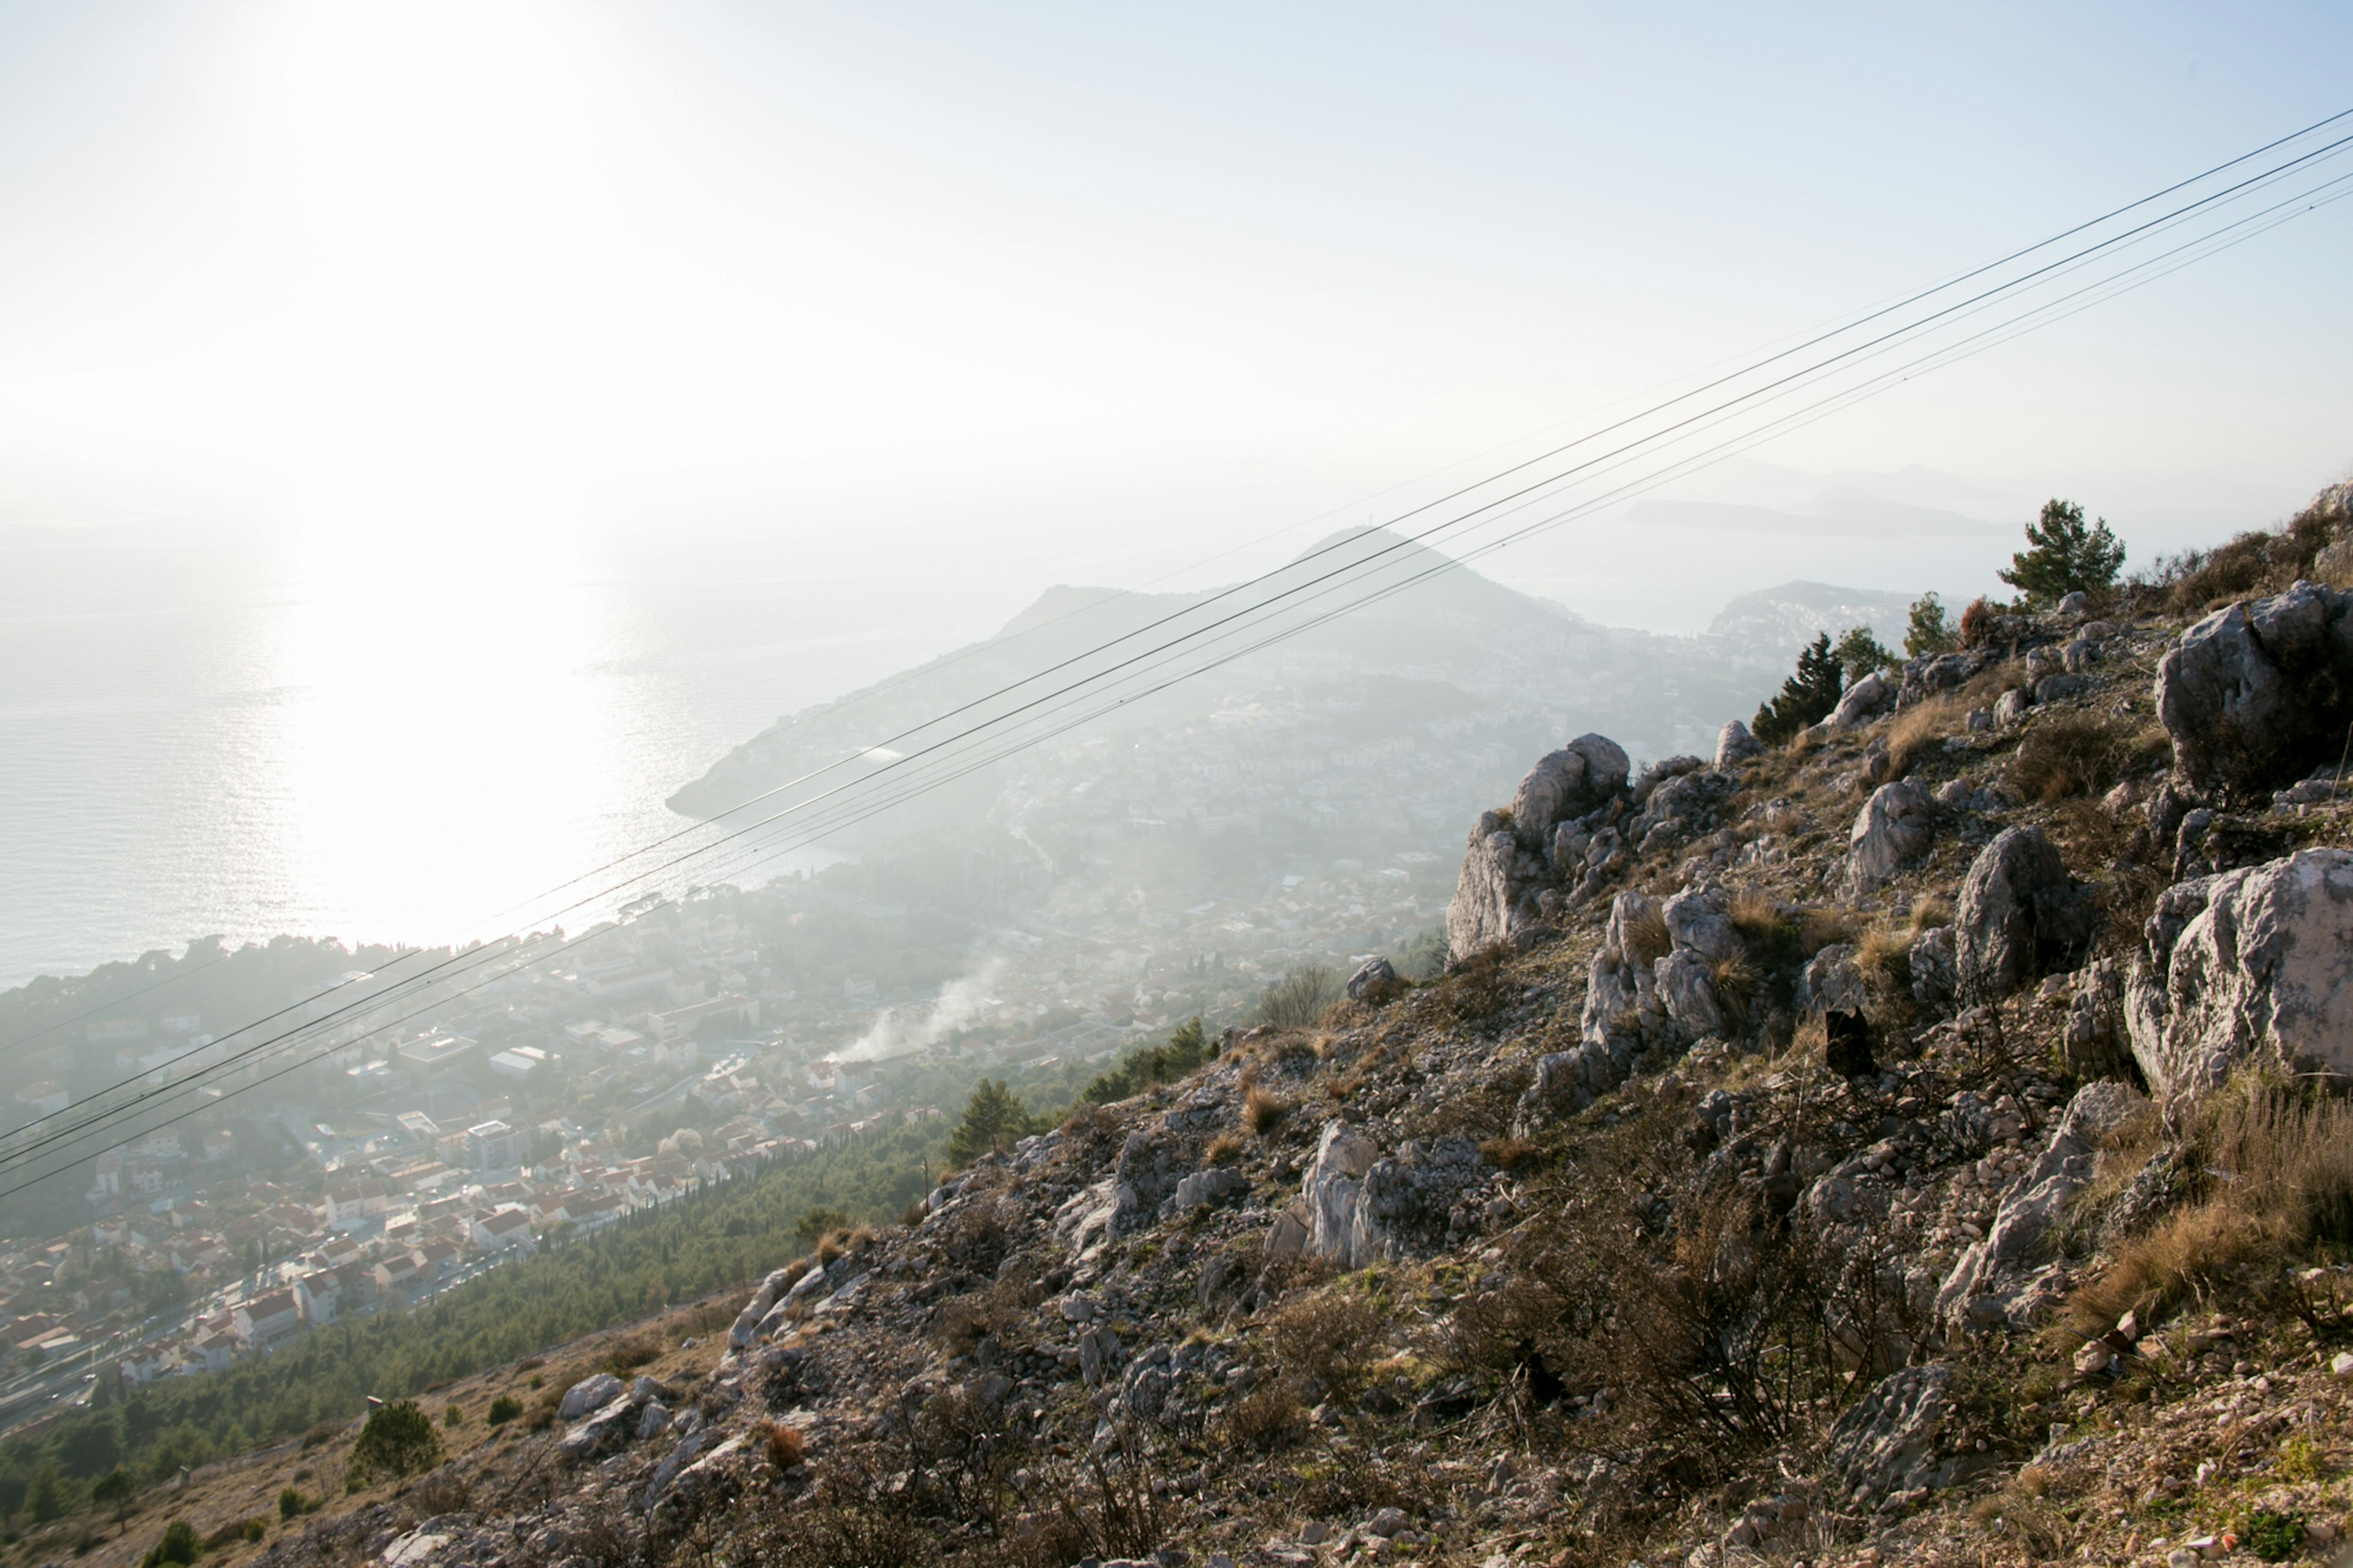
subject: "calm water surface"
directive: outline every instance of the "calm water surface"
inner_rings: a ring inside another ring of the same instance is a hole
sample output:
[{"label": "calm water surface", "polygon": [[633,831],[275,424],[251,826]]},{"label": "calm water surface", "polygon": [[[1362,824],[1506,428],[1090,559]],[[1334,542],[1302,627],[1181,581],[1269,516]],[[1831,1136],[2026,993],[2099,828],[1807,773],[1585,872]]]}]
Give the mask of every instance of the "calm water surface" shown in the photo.
[{"label": "calm water surface", "polygon": [[1044,563],[1007,563],[985,582],[908,563],[813,563],[779,541],[672,535],[545,548],[513,542],[356,549],[216,529],[0,529],[0,986],[218,934],[243,940],[283,932],[434,942],[507,929],[494,917],[553,884],[682,825],[661,805],[665,795],[778,714],[832,697],[992,629],[1038,587]]}]

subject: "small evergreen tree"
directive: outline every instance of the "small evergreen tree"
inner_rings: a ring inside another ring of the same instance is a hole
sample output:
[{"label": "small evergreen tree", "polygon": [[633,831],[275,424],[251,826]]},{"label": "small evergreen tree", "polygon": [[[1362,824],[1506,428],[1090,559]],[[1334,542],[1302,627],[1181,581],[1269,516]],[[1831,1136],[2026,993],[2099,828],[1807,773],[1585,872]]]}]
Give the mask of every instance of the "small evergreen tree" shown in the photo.
[{"label": "small evergreen tree", "polygon": [[1842,673],[1827,632],[1799,652],[1796,668],[1778,696],[1760,706],[1750,727],[1755,738],[1767,746],[1781,745],[1827,715],[1835,706],[1843,689]]},{"label": "small evergreen tree", "polygon": [[413,1401],[404,1400],[373,1409],[353,1447],[347,1472],[352,1480],[362,1486],[384,1478],[398,1479],[434,1468],[442,1458],[444,1447],[431,1421]]},{"label": "small evergreen tree", "polygon": [[1846,682],[1850,685],[1876,670],[1890,668],[1899,662],[1894,655],[1878,641],[1870,626],[1861,626],[1850,628],[1831,649],[1832,657],[1837,659]]},{"label": "small evergreen tree", "polygon": [[2011,567],[1997,572],[2001,581],[2019,590],[2022,606],[2031,610],[2046,609],[2072,592],[2102,589],[2113,584],[2126,552],[2102,518],[2094,525],[2085,524],[2082,505],[2054,498],[2042,507],[2038,520],[2024,530],[2030,549],[2014,553]]},{"label": "small evergreen tree", "polygon": [[1036,1130],[1027,1108],[1003,1079],[982,1079],[968,1102],[962,1121],[948,1139],[944,1153],[956,1164],[967,1163],[985,1153],[1009,1149],[1015,1142]]},{"label": "small evergreen tree", "polygon": [[1936,594],[1931,591],[1911,604],[1905,644],[1906,657],[1917,658],[1951,652],[1957,648],[1959,641],[1957,630],[1947,623],[1945,606]]},{"label": "small evergreen tree", "polygon": [[111,1510],[118,1523],[126,1518],[136,1489],[135,1480],[127,1471],[118,1467],[99,1479],[92,1486],[91,1494],[93,1505]]},{"label": "small evergreen tree", "polygon": [[47,1523],[62,1517],[68,1510],[67,1499],[55,1466],[46,1459],[36,1468],[27,1500],[30,1513],[35,1522]]},{"label": "small evergreen tree", "polygon": [[167,1564],[176,1564],[183,1568],[194,1563],[203,1552],[203,1545],[192,1526],[185,1520],[174,1520],[168,1524],[162,1539],[142,1559],[142,1568],[162,1568]]}]

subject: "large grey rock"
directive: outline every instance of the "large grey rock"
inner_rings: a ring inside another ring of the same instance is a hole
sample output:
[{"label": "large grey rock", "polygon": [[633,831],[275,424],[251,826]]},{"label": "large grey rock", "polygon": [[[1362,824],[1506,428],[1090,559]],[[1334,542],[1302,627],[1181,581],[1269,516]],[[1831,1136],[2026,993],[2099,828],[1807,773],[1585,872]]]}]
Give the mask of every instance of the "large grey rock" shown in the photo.
[{"label": "large grey rock", "polygon": [[1908,955],[1912,993],[1916,1002],[1930,1009],[1940,1008],[1953,1001],[1957,989],[1956,936],[1951,926],[1938,926],[1921,933],[1912,944]]},{"label": "large grey rock", "polygon": [[1867,994],[1863,974],[1855,961],[1856,948],[1851,943],[1834,943],[1820,950],[1804,966],[1796,987],[1795,1002],[1801,1016],[1810,1016],[1833,1010],[1850,1013],[1864,1011]]},{"label": "large grey rock", "polygon": [[2353,850],[2316,847],[2272,862],[2177,885],[2161,895],[2126,988],[2125,1010],[2132,1050],[2152,1089],[2164,1100],[2202,1092],[2243,1062],[2258,1062],[2291,1071],[2353,1075]]},{"label": "large grey rock", "polygon": [[1726,722],[1720,731],[1713,764],[1717,770],[1726,770],[1742,762],[1762,754],[1764,748],[1743,722],[1736,719]]},{"label": "large grey rock", "polygon": [[1376,1005],[1386,999],[1399,984],[1398,978],[1388,957],[1377,955],[1359,967],[1349,978],[1345,986],[1345,994],[1350,1001]]},{"label": "large grey rock", "polygon": [[1711,885],[1693,885],[1668,898],[1660,910],[1672,950],[1691,952],[1712,963],[1740,955],[1744,945],[1729,917],[1727,902],[1721,889]]},{"label": "large grey rock", "polygon": [[1851,830],[1845,884],[1848,897],[1858,897],[1886,883],[1903,866],[1926,850],[1933,838],[1934,800],[1905,781],[1894,781],[1876,788],[1858,813]]},{"label": "large grey rock", "polygon": [[1164,1214],[1170,1216],[1215,1203],[1249,1190],[1250,1179],[1240,1172],[1228,1167],[1214,1167],[1187,1176],[1179,1182],[1164,1208]]},{"label": "large grey rock", "polygon": [[1533,845],[1546,843],[1556,822],[1585,814],[1605,805],[1626,790],[1629,762],[1624,751],[1604,736],[1588,733],[1540,759],[1517,788],[1511,810],[1514,828]]},{"label": "large grey rock", "polygon": [[1336,1121],[1324,1127],[1315,1155],[1303,1180],[1303,1196],[1308,1215],[1307,1253],[1336,1262],[1343,1269],[1366,1267],[1379,1258],[1381,1249],[1364,1204],[1363,1178],[1379,1158],[1379,1149],[1368,1136]]},{"label": "large grey rock", "polygon": [[1588,988],[1580,1016],[1580,1036],[1587,1042],[1603,1046],[1615,1038],[1628,1041],[1631,1049],[1663,1033],[1668,1019],[1655,983],[1655,962],[1662,953],[1653,950],[1654,928],[1664,924],[1660,901],[1647,894],[1629,892],[1616,896],[1602,942],[1589,968]]},{"label": "large grey rock", "polygon": [[2147,1102],[2120,1080],[2102,1079],[2079,1089],[2053,1137],[2034,1163],[2003,1197],[1986,1237],[1968,1247],[1956,1262],[1937,1294],[1936,1311],[1939,1318],[1957,1329],[1970,1320],[1973,1303],[2014,1298],[2026,1283],[2025,1273],[2039,1259],[2042,1245],[2073,1197],[2092,1179],[2100,1140],[2126,1121]]},{"label": "large grey rock", "polygon": [[1183,1138],[1164,1131],[1157,1134],[1140,1130],[1130,1133],[1124,1143],[1113,1172],[1119,1212],[1113,1227],[1115,1233],[1148,1225],[1195,1163]]},{"label": "large grey rock", "polygon": [[1882,672],[1873,671],[1856,681],[1843,692],[1825,721],[1833,732],[1855,729],[1877,716],[1894,704],[1896,688]]},{"label": "large grey rock", "polygon": [[565,1393],[559,1404],[558,1414],[560,1420],[572,1421],[600,1409],[623,1394],[625,1386],[619,1378],[605,1373],[598,1373],[573,1385]]},{"label": "large grey rock", "polygon": [[1522,895],[1536,879],[1536,869],[1499,813],[1484,813],[1471,836],[1447,917],[1450,958],[1458,963],[1490,946],[1509,940]]},{"label": "large grey rock", "polygon": [[1654,970],[1655,989],[1669,1017],[1686,1037],[1694,1039],[1725,1032],[1726,1016],[1714,983],[1712,963],[1702,954],[1689,950],[1676,950],[1659,960]]},{"label": "large grey rock", "polygon": [[1689,755],[1679,755],[1659,760],[1647,767],[1634,782],[1630,792],[1630,800],[1637,808],[1645,805],[1658,788],[1669,781],[1701,770],[1705,765],[1702,759]]},{"label": "large grey rock", "polygon": [[1979,853],[1963,881],[1955,921],[1957,989],[1962,1000],[1973,1003],[1995,1001],[2009,995],[2088,938],[2090,910],[2055,848],[2039,827],[2028,824],[2003,830]]},{"label": "large grey rock", "polygon": [[2353,595],[2302,581],[2282,594],[2219,610],[2189,628],[2160,662],[2156,683],[2157,712],[2173,743],[2175,781],[2200,796],[2251,796],[2304,771],[2317,742],[2344,731],[2348,684],[2353,682]]}]

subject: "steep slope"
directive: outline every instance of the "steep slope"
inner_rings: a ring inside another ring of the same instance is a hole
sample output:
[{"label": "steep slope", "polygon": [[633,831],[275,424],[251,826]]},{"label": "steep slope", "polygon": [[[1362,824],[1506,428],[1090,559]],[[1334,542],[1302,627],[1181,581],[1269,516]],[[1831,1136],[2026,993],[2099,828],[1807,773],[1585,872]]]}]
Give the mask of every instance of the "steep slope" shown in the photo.
[{"label": "steep slope", "polygon": [[[890,1228],[837,1235],[738,1301],[721,1352],[669,1321],[652,1376],[548,1378],[539,1412],[407,1489],[368,1487],[259,1554],[269,1563],[1070,1563],[1082,1562],[1731,1563],[2322,1560],[2343,1525],[2353,1438],[2353,1277],[2331,1249],[2353,1242],[2353,1111],[2337,1093],[2353,1055],[2353,795],[2306,777],[2315,748],[2217,752],[2200,673],[2219,662],[2256,686],[2353,671],[2353,595],[2291,579],[2336,570],[2352,519],[2338,508],[2176,582],[1989,623],[1978,647],[1906,666],[1886,692],[1779,751],[1626,777],[1622,752],[1590,741],[1546,758],[1469,837],[1447,976],[1409,986],[1372,963],[1315,1029],[1229,1031],[1200,1071],[976,1161]],[[304,1461],[332,1485],[350,1433]]]}]

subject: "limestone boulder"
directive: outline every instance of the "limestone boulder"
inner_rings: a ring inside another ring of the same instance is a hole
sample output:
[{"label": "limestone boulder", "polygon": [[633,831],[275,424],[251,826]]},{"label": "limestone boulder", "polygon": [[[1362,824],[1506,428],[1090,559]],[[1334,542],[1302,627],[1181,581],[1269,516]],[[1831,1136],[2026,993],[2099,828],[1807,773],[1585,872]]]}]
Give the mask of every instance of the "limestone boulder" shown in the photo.
[{"label": "limestone boulder", "polygon": [[1660,760],[1649,765],[1634,782],[1630,792],[1630,803],[1638,808],[1647,805],[1655,791],[1669,781],[1700,771],[1705,764],[1699,757],[1688,755],[1679,755]]},{"label": "limestone boulder", "polygon": [[572,1421],[598,1410],[622,1395],[626,1386],[619,1378],[608,1373],[599,1373],[573,1385],[566,1391],[559,1404],[558,1414],[560,1420]]},{"label": "limestone boulder", "polygon": [[1955,927],[1957,991],[1963,1002],[1993,1002],[2011,994],[2041,973],[2064,968],[2090,936],[2092,907],[2042,828],[2028,824],[2003,830],[1979,853],[1965,878],[1957,901]]},{"label": "limestone boulder", "polygon": [[2261,1063],[2295,1072],[2353,1076],[2353,850],[2314,847],[2274,861],[2175,885],[2161,895],[2126,985],[2125,1012],[2131,1049],[2152,1089],[2167,1100],[2209,1089],[2242,1063]]},{"label": "limestone boulder", "polygon": [[1931,796],[1903,780],[1879,785],[1858,813],[1851,830],[1844,885],[1849,897],[1858,897],[1884,884],[1905,865],[1926,851],[1934,837],[1935,802]]},{"label": "limestone boulder", "polygon": [[1534,921],[1533,898],[1547,879],[1543,860],[1522,847],[1517,836],[1499,813],[1484,813],[1472,833],[1447,918],[1450,957],[1458,963],[1491,945],[1509,941],[1516,928]]},{"label": "limestone boulder", "polygon": [[1303,1250],[1313,1256],[1330,1259],[1345,1269],[1366,1267],[1379,1259],[1380,1247],[1364,1204],[1363,1179],[1379,1159],[1378,1146],[1366,1134],[1335,1121],[1324,1126],[1315,1154],[1303,1179],[1303,1197],[1308,1221]]},{"label": "limestone boulder", "polygon": [[1345,986],[1345,994],[1350,1001],[1377,1005],[1394,993],[1401,984],[1390,961],[1385,956],[1377,955],[1359,967],[1349,978]]},{"label": "limestone boulder", "polygon": [[1762,754],[1764,748],[1755,738],[1745,723],[1736,719],[1726,722],[1719,732],[1713,765],[1719,770],[1727,770],[1743,762]]},{"label": "limestone boulder", "polygon": [[1586,734],[1540,759],[1521,783],[1512,804],[1512,819],[1516,831],[1536,847],[1547,843],[1556,823],[1596,810],[1626,791],[1630,763],[1623,749],[1599,734]]},{"label": "limestone boulder", "polygon": [[1855,729],[1877,717],[1894,705],[1898,687],[1879,671],[1873,671],[1848,687],[1825,721],[1833,732]]},{"label": "limestone boulder", "polygon": [[2343,734],[2353,685],[2353,595],[2301,581],[2284,593],[2218,610],[2188,629],[2160,662],[2155,688],[2158,717],[2172,742],[2174,779],[2191,794],[2209,798],[2250,798],[2306,770],[2324,739]]}]

